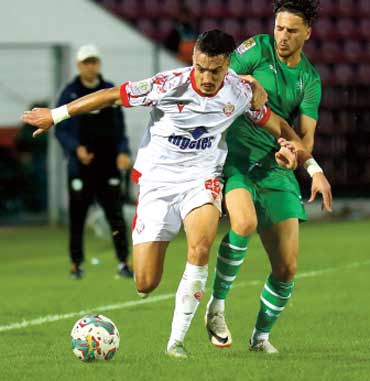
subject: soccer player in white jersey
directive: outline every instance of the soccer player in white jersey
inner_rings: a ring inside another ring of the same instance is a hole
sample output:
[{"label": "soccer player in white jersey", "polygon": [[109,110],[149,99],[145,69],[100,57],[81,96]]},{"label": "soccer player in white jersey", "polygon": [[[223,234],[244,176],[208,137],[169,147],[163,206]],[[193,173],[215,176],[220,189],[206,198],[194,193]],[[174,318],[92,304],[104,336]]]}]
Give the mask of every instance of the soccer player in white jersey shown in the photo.
[{"label": "soccer player in white jersey", "polygon": [[[229,54],[234,50],[235,44],[231,36],[218,30],[213,30],[200,35],[196,43],[193,59],[193,66],[158,74],[149,79],[137,82],[127,82],[120,86],[90,94],[56,109],[36,109],[26,112],[21,120],[37,127],[35,136],[66,118],[116,104],[127,107],[140,106],[152,106],[150,122],[141,143],[132,175],[140,187],[137,210],[133,225],[133,248],[135,281],[138,292],[147,294],[155,289],[161,280],[166,249],[183,224],[185,229],[188,247],[186,268],[178,287],[171,334],[166,350],[167,355],[179,358],[188,357],[183,345],[184,338],[204,291],[208,273],[209,252],[215,236],[221,211],[222,187],[222,171],[227,152],[224,136],[225,131],[239,115],[246,113],[273,135],[295,140],[299,146],[299,139],[285,121],[265,107],[255,112],[251,111],[252,87],[229,69]],[[288,166],[293,163],[292,153],[283,146],[276,156],[277,161]],[[304,151],[297,151],[302,162],[312,157]],[[319,190],[325,192],[327,181],[323,174]]]}]

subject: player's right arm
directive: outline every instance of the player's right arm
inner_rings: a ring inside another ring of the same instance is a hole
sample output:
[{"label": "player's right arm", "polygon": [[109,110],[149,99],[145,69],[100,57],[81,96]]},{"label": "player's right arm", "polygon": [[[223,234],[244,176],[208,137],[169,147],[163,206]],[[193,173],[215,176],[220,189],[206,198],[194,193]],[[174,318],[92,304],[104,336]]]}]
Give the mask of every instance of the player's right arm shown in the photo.
[{"label": "player's right arm", "polygon": [[55,124],[71,117],[106,107],[111,106],[115,104],[122,105],[120,93],[120,86],[115,87],[98,91],[77,99],[69,103],[54,109],[44,108],[34,108],[33,110],[25,112],[21,119],[23,122],[38,128],[32,135],[36,136],[51,128]]}]

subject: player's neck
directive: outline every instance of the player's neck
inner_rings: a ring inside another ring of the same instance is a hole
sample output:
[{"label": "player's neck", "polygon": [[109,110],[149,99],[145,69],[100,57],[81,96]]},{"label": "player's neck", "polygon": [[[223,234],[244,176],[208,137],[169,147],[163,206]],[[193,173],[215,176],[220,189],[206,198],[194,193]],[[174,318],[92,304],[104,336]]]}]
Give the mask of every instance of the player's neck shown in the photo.
[{"label": "player's neck", "polygon": [[287,57],[283,57],[278,54],[278,52],[276,52],[278,59],[287,65],[289,67],[295,67],[301,60],[301,54],[302,50],[299,50],[292,55]]}]

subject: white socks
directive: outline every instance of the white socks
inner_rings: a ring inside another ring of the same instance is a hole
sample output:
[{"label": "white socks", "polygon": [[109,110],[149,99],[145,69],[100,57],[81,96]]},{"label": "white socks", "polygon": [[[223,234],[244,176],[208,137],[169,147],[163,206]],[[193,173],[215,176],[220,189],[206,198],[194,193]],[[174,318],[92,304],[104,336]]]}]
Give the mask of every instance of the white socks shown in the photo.
[{"label": "white socks", "polygon": [[197,308],[200,300],[204,294],[206,282],[208,274],[208,266],[198,266],[187,263],[185,270],[176,293],[176,303],[173,317],[171,335],[167,346],[167,350],[177,341],[183,342]]},{"label": "white socks", "polygon": [[216,298],[212,295],[208,303],[207,308],[208,311],[214,313],[221,312],[223,313],[225,309],[225,300],[223,299],[218,299]]}]

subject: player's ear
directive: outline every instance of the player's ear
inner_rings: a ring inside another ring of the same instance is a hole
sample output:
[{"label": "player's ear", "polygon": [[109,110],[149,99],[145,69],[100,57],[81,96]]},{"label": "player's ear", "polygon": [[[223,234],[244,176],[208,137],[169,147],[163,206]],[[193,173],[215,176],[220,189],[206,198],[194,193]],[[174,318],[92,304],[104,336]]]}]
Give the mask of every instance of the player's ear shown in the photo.
[{"label": "player's ear", "polygon": [[311,36],[312,31],[312,27],[308,27],[306,33],[305,41],[309,40],[309,39]]}]

